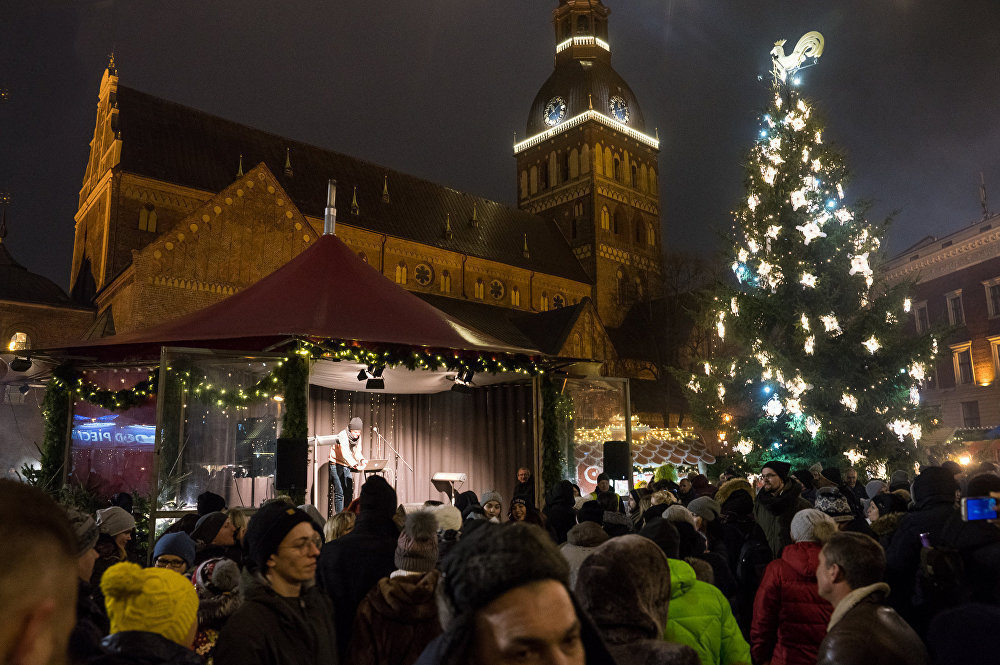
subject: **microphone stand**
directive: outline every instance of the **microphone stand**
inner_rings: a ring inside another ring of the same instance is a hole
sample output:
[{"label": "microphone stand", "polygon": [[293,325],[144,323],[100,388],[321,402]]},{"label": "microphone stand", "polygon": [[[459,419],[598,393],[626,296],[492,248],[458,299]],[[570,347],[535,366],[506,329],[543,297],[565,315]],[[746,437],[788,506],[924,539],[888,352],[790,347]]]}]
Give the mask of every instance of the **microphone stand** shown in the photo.
[{"label": "microphone stand", "polygon": [[414,472],[413,467],[408,463],[385,437],[378,431],[377,427],[373,426],[372,430],[390,449],[394,454],[394,478],[393,489],[395,490],[398,483],[398,464],[401,459],[406,467],[411,471],[411,475]]}]

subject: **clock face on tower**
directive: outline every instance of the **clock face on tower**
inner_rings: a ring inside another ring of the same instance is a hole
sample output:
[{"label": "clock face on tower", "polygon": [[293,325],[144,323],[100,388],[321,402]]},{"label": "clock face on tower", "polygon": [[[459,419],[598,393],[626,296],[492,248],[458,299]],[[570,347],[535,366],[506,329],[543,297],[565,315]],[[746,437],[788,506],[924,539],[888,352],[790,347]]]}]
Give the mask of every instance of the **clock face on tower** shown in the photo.
[{"label": "clock face on tower", "polygon": [[629,111],[627,103],[621,96],[612,96],[609,102],[610,109],[613,117],[620,122],[628,124],[629,119]]},{"label": "clock face on tower", "polygon": [[543,110],[545,124],[551,127],[560,123],[565,117],[567,107],[565,101],[562,97],[556,96],[550,100]]}]

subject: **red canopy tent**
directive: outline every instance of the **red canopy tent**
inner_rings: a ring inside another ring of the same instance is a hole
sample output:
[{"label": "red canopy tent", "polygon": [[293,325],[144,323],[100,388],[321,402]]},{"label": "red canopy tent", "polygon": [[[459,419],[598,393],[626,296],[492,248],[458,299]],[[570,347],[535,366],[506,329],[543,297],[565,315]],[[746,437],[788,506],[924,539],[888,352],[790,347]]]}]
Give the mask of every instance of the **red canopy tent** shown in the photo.
[{"label": "red canopy tent", "polygon": [[223,348],[256,351],[266,349],[291,337],[365,341],[369,343],[538,355],[538,350],[511,347],[452,318],[386,278],[363,260],[334,235],[323,235],[316,243],[267,277],[218,303],[192,313],[149,328],[92,341],[82,342],[66,349],[73,355],[86,355],[97,360],[157,358],[162,345]]}]

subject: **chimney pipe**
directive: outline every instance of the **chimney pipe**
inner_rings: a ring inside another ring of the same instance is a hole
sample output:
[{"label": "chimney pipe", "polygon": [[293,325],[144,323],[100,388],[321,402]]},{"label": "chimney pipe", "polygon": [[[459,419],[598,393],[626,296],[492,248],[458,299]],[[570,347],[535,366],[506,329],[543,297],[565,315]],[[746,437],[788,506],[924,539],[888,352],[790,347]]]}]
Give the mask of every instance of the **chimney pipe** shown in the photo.
[{"label": "chimney pipe", "polygon": [[335,206],[336,194],[336,180],[330,179],[328,183],[327,205],[325,210],[324,229],[324,235],[334,235],[336,223],[336,210]]}]

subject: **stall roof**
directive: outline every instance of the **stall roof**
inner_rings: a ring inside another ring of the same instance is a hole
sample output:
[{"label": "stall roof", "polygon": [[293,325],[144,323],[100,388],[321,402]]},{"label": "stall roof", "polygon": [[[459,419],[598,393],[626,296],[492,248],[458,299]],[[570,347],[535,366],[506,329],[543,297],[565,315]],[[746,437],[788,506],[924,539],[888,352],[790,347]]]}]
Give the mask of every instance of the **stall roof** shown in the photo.
[{"label": "stall roof", "polygon": [[83,355],[105,360],[112,358],[158,356],[160,345],[191,346],[260,350],[291,337],[304,337],[463,350],[487,350],[538,355],[538,350],[511,345],[472,328],[445,314],[385,277],[362,260],[335,235],[324,235],[316,243],[267,277],[214,305],[146,329],[86,342],[61,350],[65,355]]}]

